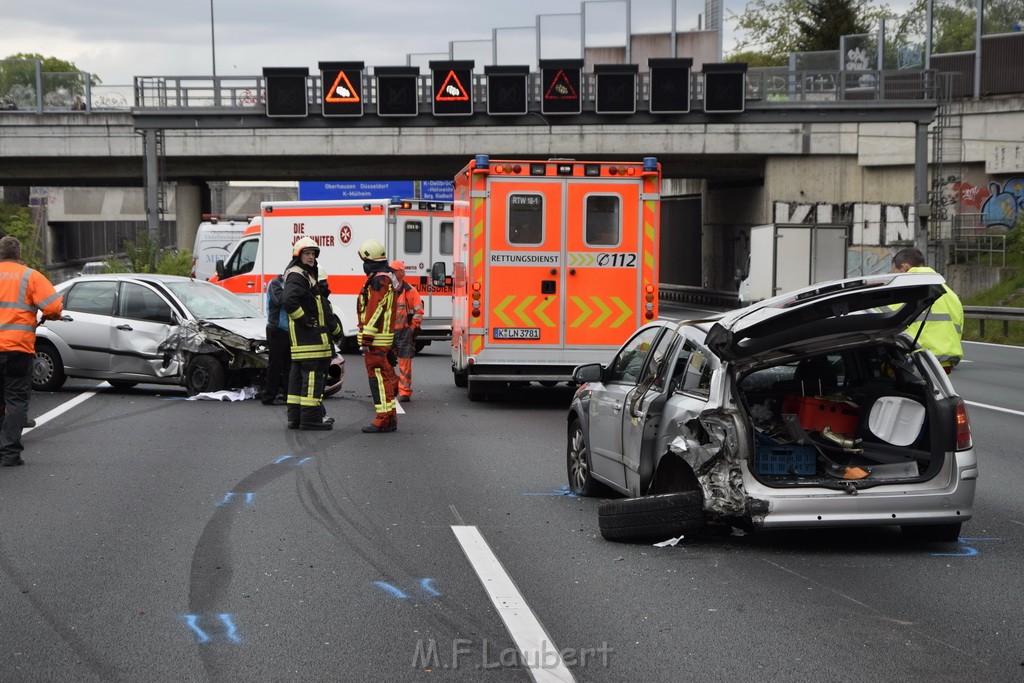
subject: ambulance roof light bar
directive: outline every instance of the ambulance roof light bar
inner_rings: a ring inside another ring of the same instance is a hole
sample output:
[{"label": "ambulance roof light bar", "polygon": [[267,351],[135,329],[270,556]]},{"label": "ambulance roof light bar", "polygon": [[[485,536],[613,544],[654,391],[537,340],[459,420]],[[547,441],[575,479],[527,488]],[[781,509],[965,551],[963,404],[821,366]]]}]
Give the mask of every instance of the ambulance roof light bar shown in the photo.
[{"label": "ambulance roof light bar", "polygon": [[658,162],[656,157],[643,157],[643,172],[653,172],[657,171]]}]

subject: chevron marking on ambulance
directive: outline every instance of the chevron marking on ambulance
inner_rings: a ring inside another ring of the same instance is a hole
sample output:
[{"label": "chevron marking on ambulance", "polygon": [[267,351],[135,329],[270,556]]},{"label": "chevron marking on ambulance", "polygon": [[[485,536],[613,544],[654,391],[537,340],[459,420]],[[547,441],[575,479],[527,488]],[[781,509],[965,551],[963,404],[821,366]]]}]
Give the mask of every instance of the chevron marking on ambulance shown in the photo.
[{"label": "chevron marking on ambulance", "polygon": [[546,297],[534,306],[537,297],[532,295],[525,297],[519,304],[511,308],[516,300],[516,295],[508,295],[494,309],[494,314],[508,327],[534,327],[538,325],[530,315],[536,316],[547,327],[554,327],[555,323],[545,314],[545,309],[556,299]]},{"label": "chevron marking on ambulance", "polygon": [[[580,314],[569,326],[574,328],[583,325],[597,310],[601,313],[588,325],[591,329],[598,327],[613,314],[613,309],[598,297],[591,296],[589,300],[593,303],[594,309],[587,305],[583,298],[571,295],[570,299],[580,310]],[[611,297],[610,302],[619,309],[619,314],[610,325],[611,329],[619,327],[632,317],[633,311],[620,297]]]}]

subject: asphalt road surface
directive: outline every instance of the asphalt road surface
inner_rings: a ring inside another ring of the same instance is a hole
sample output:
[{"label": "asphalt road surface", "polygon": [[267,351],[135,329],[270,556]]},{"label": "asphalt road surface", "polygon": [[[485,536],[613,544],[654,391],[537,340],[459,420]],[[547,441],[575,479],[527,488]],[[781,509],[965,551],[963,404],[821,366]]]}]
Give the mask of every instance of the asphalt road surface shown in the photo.
[{"label": "asphalt road surface", "polygon": [[1004,680],[1024,678],[1024,598],[1021,594],[1024,394],[1024,349],[971,344],[952,381],[968,402],[981,469],[975,515],[956,544],[910,545],[895,528],[776,533],[687,540],[674,547],[609,543],[598,535],[597,501],[566,494],[565,413],[573,389],[532,387],[499,402],[471,403],[452,383],[447,347],[435,343],[414,361],[414,395],[393,434],[361,434],[373,411],[359,355],[349,355],[344,390],[326,403],[337,424],[330,432],[287,431],[283,409],[254,402],[187,401],[184,391],[147,385],[119,393],[99,383],[72,380],[59,392],[34,394],[29,411],[41,424],[25,435],[27,466],[0,470],[0,628],[0,679],[97,681],[230,680],[272,681],[539,680]]}]

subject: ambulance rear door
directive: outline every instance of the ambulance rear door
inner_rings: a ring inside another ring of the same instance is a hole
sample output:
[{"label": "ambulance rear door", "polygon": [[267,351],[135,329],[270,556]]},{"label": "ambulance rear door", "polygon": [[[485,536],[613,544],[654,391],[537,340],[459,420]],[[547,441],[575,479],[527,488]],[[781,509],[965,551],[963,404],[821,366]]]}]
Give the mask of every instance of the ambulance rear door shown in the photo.
[{"label": "ambulance rear door", "polygon": [[490,176],[486,243],[485,324],[488,330],[487,345],[494,348],[528,348],[538,350],[562,346],[561,319],[563,233],[565,180],[559,177],[522,179]]},{"label": "ambulance rear door", "polygon": [[[398,210],[393,227],[394,233],[389,245],[389,257],[405,262],[406,268],[405,281],[415,287],[421,296],[424,307],[424,329],[441,326],[450,331],[452,312],[452,288],[450,282],[453,258],[454,219],[451,210],[424,209],[414,208]],[[450,280],[443,286],[432,286],[430,277],[432,266],[441,261]],[[431,207],[442,205],[430,202]]]},{"label": "ambulance rear door", "polygon": [[564,343],[567,347],[588,346],[606,346],[616,349],[641,323],[642,258],[641,180],[637,178],[603,178],[568,179],[566,205],[565,284],[563,292],[565,323]]}]

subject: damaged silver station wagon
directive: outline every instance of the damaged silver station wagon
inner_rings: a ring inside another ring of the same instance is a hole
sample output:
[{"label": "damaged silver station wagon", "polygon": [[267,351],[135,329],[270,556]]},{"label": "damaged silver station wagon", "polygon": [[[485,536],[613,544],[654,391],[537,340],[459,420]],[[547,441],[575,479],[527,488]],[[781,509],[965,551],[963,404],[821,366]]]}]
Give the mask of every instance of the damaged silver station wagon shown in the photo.
[{"label": "damaged silver station wagon", "polygon": [[899,525],[906,537],[932,541],[954,541],[972,514],[978,469],[966,408],[936,359],[903,331],[943,293],[941,275],[891,274],[824,283],[708,319],[678,323],[661,319],[639,329],[621,348],[608,366],[592,364],[577,366],[573,377],[580,384],[568,413],[567,470],[571,492],[587,496],[630,496],[605,502],[598,508],[601,534],[608,540],[661,540],[703,530],[706,524],[750,530],[847,526]]},{"label": "damaged silver station wagon", "polygon": [[102,379],[117,388],[128,388],[140,383],[183,385],[190,394],[261,384],[267,363],[265,332],[267,320],[240,298],[217,285],[181,276],[150,274],[107,274],[76,277],[55,287],[63,296],[64,313],[60,320],[47,321],[37,329],[36,354],[33,370],[33,389],[54,391],[63,385],[68,377]]}]

